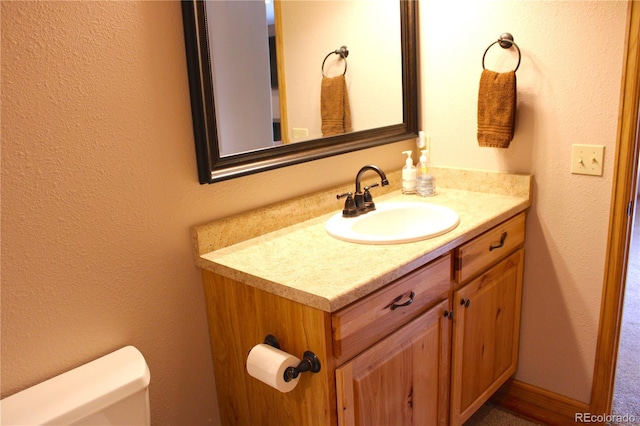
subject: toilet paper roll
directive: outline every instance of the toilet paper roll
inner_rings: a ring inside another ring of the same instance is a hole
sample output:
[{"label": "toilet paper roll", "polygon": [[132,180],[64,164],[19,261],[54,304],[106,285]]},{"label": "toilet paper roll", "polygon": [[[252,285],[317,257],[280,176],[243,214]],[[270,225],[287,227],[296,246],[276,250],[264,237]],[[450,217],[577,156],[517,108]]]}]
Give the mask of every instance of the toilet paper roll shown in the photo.
[{"label": "toilet paper roll", "polygon": [[284,371],[289,367],[295,367],[299,365],[300,359],[288,353],[266,344],[258,344],[252,348],[248,355],[246,368],[249,375],[278,390],[284,393],[291,391],[295,388],[300,378],[300,376],[288,382],[284,381]]}]

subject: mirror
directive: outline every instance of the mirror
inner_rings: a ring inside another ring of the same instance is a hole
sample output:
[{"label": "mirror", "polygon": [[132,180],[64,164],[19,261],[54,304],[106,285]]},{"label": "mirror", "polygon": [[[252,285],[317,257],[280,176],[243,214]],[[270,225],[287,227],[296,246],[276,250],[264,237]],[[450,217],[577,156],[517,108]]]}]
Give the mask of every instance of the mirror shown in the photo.
[{"label": "mirror", "polygon": [[[270,35],[263,1],[221,1],[183,0],[182,8],[199,183],[210,183],[416,137],[418,127],[416,38],[417,0],[275,1],[274,37]],[[321,134],[321,85],[326,77],[340,76],[344,72],[353,130],[326,137]],[[249,55],[238,38],[253,38],[258,41],[259,52]],[[256,86],[229,81],[253,73],[262,84]],[[379,41],[373,41],[375,35],[386,35],[397,47],[382,48]],[[234,11],[233,20],[223,14],[226,6],[247,8],[247,14]],[[256,31],[248,30],[247,15],[260,21]],[[352,9],[364,4],[369,10],[365,16],[360,12],[354,17]],[[233,124],[244,132],[239,136],[228,132]],[[375,14],[375,8],[388,8],[392,3],[395,17],[388,10]],[[349,56],[343,55],[339,49],[343,45],[348,46]],[[313,17],[313,21],[303,22],[301,17]],[[220,30],[225,37],[212,34]],[[300,42],[310,38],[317,42]],[[321,14],[323,6],[329,13]],[[256,63],[265,63],[263,69]]]}]

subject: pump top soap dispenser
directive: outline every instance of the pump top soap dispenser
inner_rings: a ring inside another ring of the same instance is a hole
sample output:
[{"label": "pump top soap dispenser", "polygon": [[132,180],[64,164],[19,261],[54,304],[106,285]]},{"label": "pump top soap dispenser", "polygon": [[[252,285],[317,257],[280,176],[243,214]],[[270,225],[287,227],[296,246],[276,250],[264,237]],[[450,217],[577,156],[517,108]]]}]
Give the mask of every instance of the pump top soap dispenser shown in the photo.
[{"label": "pump top soap dispenser", "polygon": [[416,168],[412,162],[412,150],[402,152],[407,155],[405,165],[402,170],[402,194],[416,194]]},{"label": "pump top soap dispenser", "polygon": [[428,165],[429,167],[429,150],[422,150],[422,154],[420,158],[418,166],[418,170],[416,179],[417,183],[417,193],[422,196],[432,196],[436,194],[436,189],[435,178],[429,172]]}]

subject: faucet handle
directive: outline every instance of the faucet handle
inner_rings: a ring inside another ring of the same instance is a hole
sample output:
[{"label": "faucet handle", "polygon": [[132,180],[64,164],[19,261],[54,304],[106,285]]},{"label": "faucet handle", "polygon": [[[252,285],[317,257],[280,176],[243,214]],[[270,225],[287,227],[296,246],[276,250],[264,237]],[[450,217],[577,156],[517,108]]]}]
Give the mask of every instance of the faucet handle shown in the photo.
[{"label": "faucet handle", "polygon": [[375,205],[371,194],[369,191],[369,189],[380,186],[378,185],[380,184],[376,183],[371,185],[364,188],[364,192],[363,196],[364,206],[365,210],[368,211],[375,210]]},{"label": "faucet handle", "polygon": [[366,186],[364,189],[364,193],[363,195],[365,204],[366,203],[370,203],[373,201],[371,193],[368,191],[372,188],[380,186],[378,185],[380,184],[376,183],[369,186]]},{"label": "faucet handle", "polygon": [[345,205],[343,211],[343,217],[353,217],[359,214],[352,192],[348,192],[346,193],[337,195],[336,198],[339,199],[346,197]]},{"label": "faucet handle", "polygon": [[364,187],[366,193],[369,189],[380,186],[380,184],[378,183],[374,183],[374,184],[367,186]]}]

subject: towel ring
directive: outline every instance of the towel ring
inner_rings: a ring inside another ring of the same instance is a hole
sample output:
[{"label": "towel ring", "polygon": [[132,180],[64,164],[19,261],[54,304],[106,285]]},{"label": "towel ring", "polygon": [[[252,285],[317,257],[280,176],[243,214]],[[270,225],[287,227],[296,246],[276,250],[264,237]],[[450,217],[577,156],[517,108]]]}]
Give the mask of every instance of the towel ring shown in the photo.
[{"label": "towel ring", "polygon": [[484,63],[486,54],[491,47],[497,43],[499,43],[501,48],[507,49],[513,46],[515,47],[518,53],[518,61],[516,66],[514,72],[519,68],[521,60],[521,54],[520,50],[518,46],[514,41],[513,36],[509,33],[503,33],[499,38],[499,39],[489,45],[485,51],[482,58],[482,66],[483,70],[486,69]]},{"label": "towel ring", "polygon": [[347,63],[346,59],[349,54],[349,49],[345,46],[341,46],[340,49],[333,51],[328,54],[327,54],[322,63],[321,70],[323,77],[327,77],[324,73],[324,66],[327,59],[328,58],[333,54],[337,54],[341,56],[344,61],[345,66],[344,70],[343,75],[345,75],[347,71]]}]

